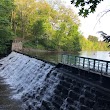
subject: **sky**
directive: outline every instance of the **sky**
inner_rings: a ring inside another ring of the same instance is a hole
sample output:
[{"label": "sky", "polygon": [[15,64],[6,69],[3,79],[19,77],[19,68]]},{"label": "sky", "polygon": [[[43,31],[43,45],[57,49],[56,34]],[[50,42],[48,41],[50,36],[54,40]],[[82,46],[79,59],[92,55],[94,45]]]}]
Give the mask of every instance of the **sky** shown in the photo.
[{"label": "sky", "polygon": [[[97,7],[95,12],[91,14],[88,15],[88,17],[84,18],[80,16],[79,17],[81,23],[80,30],[85,37],[86,37],[87,39],[88,35],[93,35],[98,37],[100,41],[102,39],[98,33],[96,32],[101,31],[102,31],[108,34],[109,36],[110,34],[110,12],[105,15],[101,18],[100,23],[98,20],[101,14],[101,12],[102,12],[107,9],[110,9],[110,0],[105,0],[101,2]],[[70,1],[72,0],[62,0],[66,2],[66,6],[67,5],[73,8],[76,13],[78,13],[78,8],[75,8],[74,5],[72,5]]]}]

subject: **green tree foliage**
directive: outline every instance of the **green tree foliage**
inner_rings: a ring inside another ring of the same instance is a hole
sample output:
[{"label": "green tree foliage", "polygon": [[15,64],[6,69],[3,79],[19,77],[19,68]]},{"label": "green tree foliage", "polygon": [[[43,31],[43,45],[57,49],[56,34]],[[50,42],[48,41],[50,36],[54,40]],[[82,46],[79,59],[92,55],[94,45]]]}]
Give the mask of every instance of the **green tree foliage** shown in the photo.
[{"label": "green tree foliage", "polygon": [[34,23],[32,30],[34,36],[34,40],[36,44],[36,41],[40,41],[40,38],[44,33],[43,21],[42,20],[38,20],[38,21],[35,22],[37,23]]},{"label": "green tree foliage", "polygon": [[[77,16],[72,10],[73,9],[66,8],[66,7],[62,5],[63,6],[58,6],[58,10],[56,10],[51,7],[51,5],[44,1],[39,1],[41,2],[37,2],[37,18],[36,22],[33,26],[33,30],[32,31],[35,38],[33,40],[35,41],[36,38],[37,43],[35,43],[39,45],[39,44],[43,46],[47,49],[58,50],[79,51],[80,49],[79,38],[79,34],[78,29],[80,22],[79,24],[79,20]],[[77,42],[77,46],[75,46],[75,42]]]},{"label": "green tree foliage", "polygon": [[89,35],[88,37],[88,41],[89,40],[92,42],[98,42],[98,38],[95,36]]},{"label": "green tree foliage", "polygon": [[[33,0],[14,0],[14,3],[16,7],[13,11],[12,14],[12,28],[17,37],[22,37],[26,41],[24,45],[26,47],[40,49],[52,50],[63,51],[71,51],[90,50],[94,50],[98,49],[99,42],[93,42],[84,38],[78,30],[79,30],[80,22],[77,15],[74,13],[72,9],[68,8],[63,5],[56,3],[51,5],[44,0],[37,0],[39,1]],[[107,44],[102,44],[105,45]]]},{"label": "green tree foliage", "polygon": [[13,34],[11,30],[11,19],[10,21],[11,17],[11,13],[13,8],[13,0],[1,0],[0,3],[0,55],[6,54],[10,51],[8,50],[11,49],[11,43],[13,36]]},{"label": "green tree foliage", "polygon": [[[52,5],[48,4],[45,0],[37,0],[39,1],[33,0],[1,0],[0,3],[0,55],[7,54],[9,49],[11,46],[11,40],[12,42],[14,36],[19,37],[21,37],[26,41],[24,45],[25,47],[41,49],[53,50],[62,51],[70,51],[91,50],[108,50],[107,46],[108,44],[109,43],[102,42],[98,42],[95,36],[89,36],[88,40],[82,36],[80,32],[78,31],[80,24],[80,22],[77,15],[74,13],[72,9],[68,8],[63,5],[59,5],[59,3],[56,3]],[[95,3],[99,4],[98,3],[102,0],[98,0],[94,1],[94,6],[92,7],[93,0],[89,0],[88,3],[90,3],[91,7],[88,11],[89,12],[82,11],[82,13],[85,16],[89,13],[93,12],[96,5]],[[77,0],[78,2],[76,6],[82,5],[82,10],[83,8],[83,4],[85,7],[86,3],[84,4],[85,1],[80,2],[82,1]],[[109,40],[107,35],[104,36],[105,40],[107,41]],[[74,1],[76,4],[75,0]]]},{"label": "green tree foliage", "polygon": [[[110,43],[110,35],[108,35],[102,31],[97,32],[103,37],[103,41],[109,43]],[[110,47],[110,44],[108,44],[108,47]]]},{"label": "green tree foliage", "polygon": [[107,48],[108,43],[102,42],[104,41],[100,41],[94,42],[89,40],[85,38],[81,35],[80,36],[80,42],[82,52],[84,50],[89,50],[87,51],[94,50],[98,51],[97,50],[99,51],[100,49],[101,51],[103,50],[107,51],[105,50],[110,50],[109,48]]},{"label": "green tree foliage", "polygon": [[35,16],[36,18],[36,1],[34,0],[14,0],[14,5],[17,7],[13,10],[12,15],[12,26],[13,30],[16,35],[16,36],[21,37],[24,39],[25,38],[29,37],[31,33],[31,31],[30,31],[34,22],[36,21]]},{"label": "green tree foliage", "polygon": [[93,13],[95,10],[98,4],[102,1],[104,0],[71,0],[72,5],[73,4],[77,7],[79,7],[79,15],[81,15],[85,17],[90,13]]}]

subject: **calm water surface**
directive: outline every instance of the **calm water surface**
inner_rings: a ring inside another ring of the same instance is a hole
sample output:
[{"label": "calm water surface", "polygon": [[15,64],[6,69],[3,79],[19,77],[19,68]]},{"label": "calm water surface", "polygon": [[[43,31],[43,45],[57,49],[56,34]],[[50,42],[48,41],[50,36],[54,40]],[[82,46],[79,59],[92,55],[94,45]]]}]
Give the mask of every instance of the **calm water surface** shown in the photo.
[{"label": "calm water surface", "polygon": [[37,57],[51,62],[56,63],[60,62],[61,60],[62,54],[71,55],[75,56],[79,56],[93,58],[103,60],[110,61],[110,52],[108,51],[82,51],[78,53],[69,53],[65,52],[61,53],[60,51],[60,53],[56,52],[29,52],[27,53],[34,56],[38,56]]}]

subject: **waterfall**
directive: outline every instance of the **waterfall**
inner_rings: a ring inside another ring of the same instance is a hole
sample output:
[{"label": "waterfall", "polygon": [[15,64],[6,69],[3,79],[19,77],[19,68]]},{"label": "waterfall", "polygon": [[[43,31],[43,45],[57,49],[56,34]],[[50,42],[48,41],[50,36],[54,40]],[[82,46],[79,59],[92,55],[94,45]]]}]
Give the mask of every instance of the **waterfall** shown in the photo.
[{"label": "waterfall", "polygon": [[90,85],[85,82],[80,80],[76,77],[72,77],[75,75],[64,68],[60,68],[54,65],[45,62],[19,53],[13,52],[11,54],[4,58],[0,60],[0,75],[4,80],[6,84],[9,84],[11,89],[13,89],[12,95],[11,98],[14,99],[18,99],[22,101],[22,106],[23,110],[90,110],[95,109],[93,110],[104,109],[109,110],[110,106],[109,104],[110,102],[109,97],[100,92],[96,87]]},{"label": "waterfall", "polygon": [[[55,67],[52,65],[39,60],[32,58],[29,57],[15,52],[12,52],[10,55],[5,58],[1,60],[0,59],[0,63],[2,66],[0,68],[0,76],[4,78],[5,78],[6,83],[10,85],[12,89],[13,88],[14,89],[14,93],[13,98],[15,98],[19,99],[25,94],[31,92],[40,88],[43,88],[44,84],[45,86],[46,78],[51,70]],[[49,87],[48,89],[50,89]],[[52,87],[51,88],[52,90]]]}]

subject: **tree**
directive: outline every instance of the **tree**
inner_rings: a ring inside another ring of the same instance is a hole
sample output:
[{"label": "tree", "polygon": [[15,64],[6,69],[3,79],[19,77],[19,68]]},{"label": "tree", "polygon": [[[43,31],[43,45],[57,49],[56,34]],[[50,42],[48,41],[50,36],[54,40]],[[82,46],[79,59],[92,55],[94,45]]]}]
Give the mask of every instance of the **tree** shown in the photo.
[{"label": "tree", "polygon": [[93,42],[98,42],[98,38],[95,36],[89,35],[88,37],[88,41],[89,40]]},{"label": "tree", "polygon": [[[53,7],[44,0],[38,0],[40,1],[36,1],[36,5],[35,16],[33,24],[31,25],[31,29],[26,31],[31,33],[31,36],[27,42],[27,45],[24,46],[31,46],[35,48],[43,49],[58,50],[78,51],[80,50],[79,33],[80,33],[78,30],[80,23],[80,22],[77,15],[74,13],[72,9],[66,7],[66,6],[60,4],[54,4],[58,6]],[[20,10],[16,9],[16,22],[18,19],[18,23],[21,24],[22,24],[20,18],[19,11]],[[25,6],[24,5],[20,3],[19,6],[16,2],[17,8],[22,6],[21,5]],[[23,28],[19,27],[22,25],[17,25],[17,30]],[[27,25],[28,27],[30,23],[27,23],[26,26],[22,26],[24,27],[24,30]],[[26,21],[30,15],[28,15],[27,19],[24,19],[25,17],[22,18]],[[27,3],[27,2],[28,1],[24,2]],[[21,33],[23,32],[21,31],[20,31]],[[28,8],[27,6],[27,8],[26,11]],[[57,9],[55,8],[56,7],[57,7]],[[15,0],[17,1],[19,0]]]},{"label": "tree", "polygon": [[[98,4],[102,2],[104,0],[71,0],[71,4],[73,4],[77,7],[79,8],[79,15],[82,15],[83,17],[87,17],[87,15],[89,15],[91,13],[95,12],[96,9]],[[104,40],[102,40],[108,43],[110,43],[110,36],[105,33],[101,31],[99,32],[101,35],[101,37],[102,35]],[[103,16],[109,12],[110,12],[110,9],[106,9],[108,10],[105,10],[101,13],[99,18],[98,21],[100,21],[100,20]],[[95,40],[96,38],[96,42],[97,41],[96,37],[95,39],[91,36],[89,36],[88,40],[92,41],[91,40],[93,41],[93,38]],[[110,45],[108,46],[109,48],[110,46]],[[106,45],[105,43],[104,45]]]},{"label": "tree", "polygon": [[[109,43],[110,43],[110,35],[108,35],[102,31],[97,32],[103,37],[103,41]],[[110,44],[107,46],[110,47]]]},{"label": "tree", "polygon": [[41,37],[44,33],[43,21],[42,20],[38,20],[38,21],[35,22],[37,23],[34,23],[32,30],[34,38],[33,40],[36,45],[41,39]]},{"label": "tree", "polygon": [[32,27],[31,27],[36,20],[36,6],[37,8],[36,4],[36,0],[14,0],[15,9],[13,10],[12,15],[12,28],[14,32],[16,35],[16,36],[21,37],[24,39],[25,38],[29,36],[30,36],[31,31],[30,33],[30,31]]},{"label": "tree", "polygon": [[96,12],[95,11],[95,10],[98,4],[102,1],[104,0],[71,0],[71,4],[73,4],[77,7],[79,7],[79,15],[81,15],[85,17],[90,13]]},{"label": "tree", "polygon": [[14,36],[12,31],[11,28],[11,18],[10,20],[11,16],[11,13],[14,7],[13,6],[13,0],[1,0],[0,3],[0,55],[8,54],[9,51],[11,51],[11,42],[13,38],[13,36]]}]

